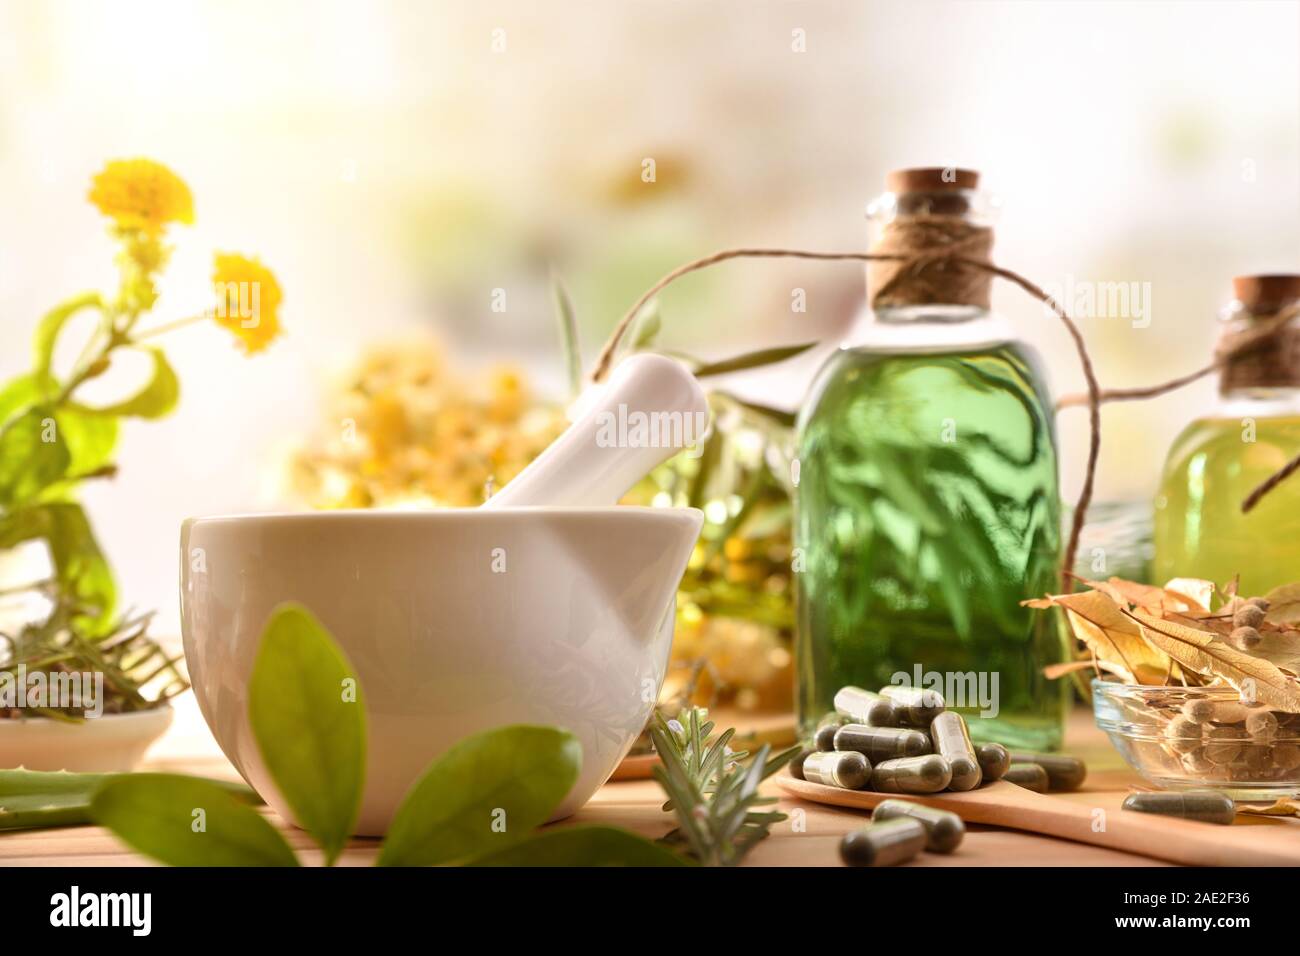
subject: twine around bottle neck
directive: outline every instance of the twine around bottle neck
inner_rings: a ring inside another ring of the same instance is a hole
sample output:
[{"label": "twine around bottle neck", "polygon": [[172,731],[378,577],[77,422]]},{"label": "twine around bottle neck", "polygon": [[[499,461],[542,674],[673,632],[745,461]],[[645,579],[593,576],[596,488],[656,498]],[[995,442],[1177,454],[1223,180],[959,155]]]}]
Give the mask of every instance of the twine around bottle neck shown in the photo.
[{"label": "twine around bottle neck", "polygon": [[[913,306],[938,305],[970,306],[985,310],[990,307],[993,274],[978,264],[990,265],[994,230],[951,215],[916,214],[899,216],[883,225],[871,252],[889,258],[867,262],[868,299],[873,310]],[[937,250],[944,252],[943,258],[924,258]]]},{"label": "twine around bottle neck", "polygon": [[1251,313],[1245,322],[1234,323],[1235,328],[1225,328],[1216,346],[1215,357],[1220,369],[1220,394],[1252,389],[1300,388],[1300,322],[1292,321],[1300,302],[1292,302],[1272,311]]}]

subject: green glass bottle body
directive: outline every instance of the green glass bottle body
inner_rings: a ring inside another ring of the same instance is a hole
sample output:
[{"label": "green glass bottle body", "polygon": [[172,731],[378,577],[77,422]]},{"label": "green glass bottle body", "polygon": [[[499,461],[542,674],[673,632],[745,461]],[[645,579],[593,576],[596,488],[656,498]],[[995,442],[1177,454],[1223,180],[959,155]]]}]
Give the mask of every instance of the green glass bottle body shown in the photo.
[{"label": "green glass bottle body", "polygon": [[838,351],[820,372],[800,415],[797,440],[796,553],[798,717],[805,734],[830,709],[836,690],[848,684],[875,689],[890,683],[941,684],[952,706],[967,716],[973,738],[1040,750],[1059,747],[1069,691],[1066,681],[1047,681],[1042,668],[1063,659],[1065,634],[1056,615],[1023,608],[1021,600],[1058,591],[1061,539],[1056,440],[1049,398],[1033,351],[1006,336],[1004,324],[983,312],[937,308],[870,322],[881,333]]}]

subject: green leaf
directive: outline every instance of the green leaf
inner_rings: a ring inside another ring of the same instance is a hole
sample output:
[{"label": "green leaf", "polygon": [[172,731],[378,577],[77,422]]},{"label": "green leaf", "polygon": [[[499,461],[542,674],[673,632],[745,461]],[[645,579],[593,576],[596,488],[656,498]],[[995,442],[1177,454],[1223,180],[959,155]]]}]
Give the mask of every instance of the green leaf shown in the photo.
[{"label": "green leaf", "polygon": [[[94,474],[110,466],[119,434],[119,422],[114,417],[85,413],[75,405],[59,409],[55,416],[60,437],[69,452],[70,460],[66,475],[60,485],[71,486],[78,480]],[[47,494],[42,496],[43,500],[51,500]]]},{"label": "green leaf", "polygon": [[179,399],[180,387],[178,377],[161,349],[145,348],[153,360],[153,371],[149,382],[134,395],[120,402],[101,407],[78,405],[74,406],[79,412],[90,415],[127,417],[132,416],[147,419],[156,419],[164,417],[173,411]]},{"label": "green leaf", "polygon": [[95,308],[102,312],[104,307],[101,297],[96,291],[74,297],[57,306],[44,316],[38,324],[34,335],[35,369],[35,379],[53,386],[54,381],[51,371],[51,362],[57,339],[64,325],[77,313],[87,308]]},{"label": "green leaf", "polygon": [[98,545],[84,510],[76,502],[51,502],[27,507],[0,517],[0,548],[10,548],[28,540],[45,540],[55,574],[65,594],[73,599],[86,616],[79,617],[75,623],[93,637],[112,627],[116,596],[116,589],[111,570]]},{"label": "green leaf", "polygon": [[571,733],[548,727],[512,725],[465,738],[433,762],[402,802],[391,824],[377,865],[390,866],[428,866],[477,857],[518,842],[550,817],[577,780],[581,764],[581,745]]},{"label": "green leaf", "polygon": [[299,822],[325,851],[326,864],[332,864],[346,843],[357,820],[364,786],[366,739],[364,700],[354,670],[327,630],[302,605],[284,604],[275,609],[264,631],[249,683],[249,712],[253,733],[272,779]]},{"label": "green leaf", "polygon": [[707,501],[710,490],[709,483],[714,471],[722,460],[725,441],[721,428],[714,427],[710,429],[702,452],[699,458],[696,471],[690,482],[688,494],[688,505],[694,508],[702,508]]},{"label": "green leaf", "polygon": [[[20,829],[58,827],[92,823],[91,800],[96,791],[107,781],[118,779],[124,774],[51,772],[17,769],[0,771],[0,831]],[[208,782],[249,803],[261,802],[254,791],[242,784],[211,780]]]},{"label": "green leaf", "polygon": [[54,503],[43,507],[49,515],[49,532],[45,535],[57,576],[64,586],[65,593],[72,595],[87,610],[98,609],[99,613],[80,622],[90,633],[97,634],[112,626],[113,613],[116,606],[116,588],[111,569],[98,544],[84,509],[77,503]]},{"label": "green leaf", "polygon": [[675,867],[691,865],[685,858],[656,843],[622,829],[604,826],[576,826],[546,831],[505,848],[475,859],[469,865],[477,867],[599,867],[618,866],[641,867]]},{"label": "green leaf", "polygon": [[657,300],[651,300],[638,315],[635,320],[628,339],[630,343],[630,351],[636,351],[651,346],[661,330],[662,320]]},{"label": "green leaf", "polygon": [[37,405],[13,420],[0,431],[0,506],[13,508],[33,499],[65,474],[71,461],[69,449],[59,433],[58,424],[48,407]]},{"label": "green leaf", "polygon": [[745,354],[721,361],[700,366],[694,370],[695,377],[700,378],[760,367],[785,361],[811,349],[820,343],[815,341],[797,345],[765,349]]},{"label": "green leaf", "polygon": [[5,426],[19,413],[25,411],[34,404],[38,403],[45,393],[45,388],[37,376],[29,373],[18,376],[9,381],[0,393],[0,429]]},{"label": "green leaf", "polygon": [[759,416],[770,420],[780,426],[792,429],[796,422],[796,413],[740,398],[730,393],[718,390],[711,393],[715,396],[721,396],[752,413]]},{"label": "green leaf", "polygon": [[92,799],[91,811],[95,821],[111,830],[132,848],[172,866],[298,866],[298,861],[286,841],[262,815],[223,787],[201,779],[172,774],[143,773],[123,775],[102,785]]},{"label": "green leaf", "polygon": [[553,272],[551,277],[552,295],[559,326],[561,344],[570,397],[575,399],[582,390],[582,364],[577,323],[571,300],[559,276]]}]

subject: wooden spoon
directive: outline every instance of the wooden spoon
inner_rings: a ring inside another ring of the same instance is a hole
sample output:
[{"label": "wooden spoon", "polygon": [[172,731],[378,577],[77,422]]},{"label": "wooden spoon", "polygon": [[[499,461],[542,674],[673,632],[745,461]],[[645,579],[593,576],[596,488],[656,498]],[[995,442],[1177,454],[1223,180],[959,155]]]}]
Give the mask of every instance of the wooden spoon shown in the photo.
[{"label": "wooden spoon", "polygon": [[1300,866],[1300,827],[1277,819],[1278,826],[1235,825],[1221,826],[1119,809],[1127,792],[1085,790],[1066,794],[1039,794],[1002,780],[962,793],[944,792],[926,796],[846,790],[800,780],[783,771],[775,781],[787,793],[802,799],[867,811],[885,799],[900,798],[955,812],[966,822],[1025,830],[1189,865],[1232,866]]}]

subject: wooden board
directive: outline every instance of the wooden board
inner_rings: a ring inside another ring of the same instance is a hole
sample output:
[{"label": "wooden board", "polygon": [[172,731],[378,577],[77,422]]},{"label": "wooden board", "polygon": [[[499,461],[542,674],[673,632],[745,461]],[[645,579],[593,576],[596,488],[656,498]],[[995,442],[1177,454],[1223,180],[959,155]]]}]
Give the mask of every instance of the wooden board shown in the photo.
[{"label": "wooden board", "polygon": [[946,792],[925,796],[845,790],[797,779],[784,770],[776,779],[780,788],[797,798],[867,811],[887,798],[903,798],[954,812],[968,822],[1033,832],[1183,864],[1222,866],[1300,866],[1300,828],[1291,820],[1238,816],[1238,821],[1229,827],[1121,810],[1120,805],[1128,792],[1089,789],[1067,794],[1039,794],[1002,780],[964,793]]}]

